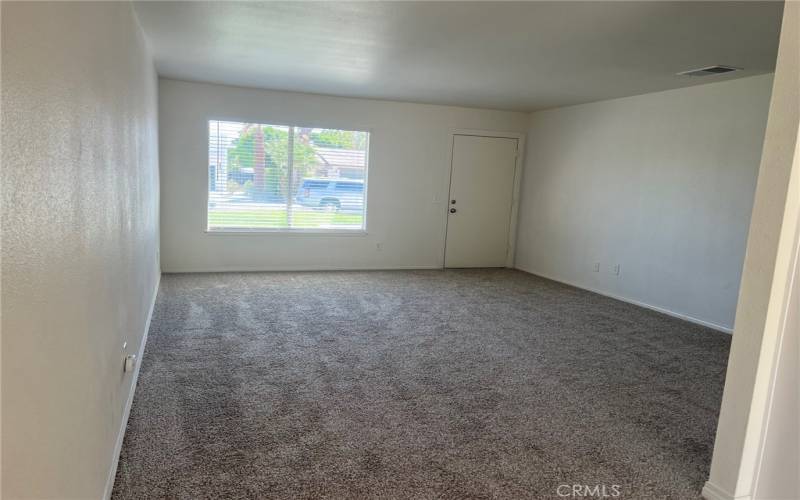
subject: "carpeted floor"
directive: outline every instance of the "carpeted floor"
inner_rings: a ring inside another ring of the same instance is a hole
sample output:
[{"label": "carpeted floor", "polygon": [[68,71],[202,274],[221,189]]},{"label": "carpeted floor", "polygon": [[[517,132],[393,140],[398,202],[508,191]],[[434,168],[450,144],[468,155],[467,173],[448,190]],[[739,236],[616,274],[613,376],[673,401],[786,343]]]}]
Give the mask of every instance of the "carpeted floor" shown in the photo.
[{"label": "carpeted floor", "polygon": [[617,484],[622,498],[697,498],[707,476],[730,341],[729,336],[644,309],[513,270],[452,270],[432,271],[204,274],[163,276],[113,491],[114,499],[363,498],[559,498],[559,485],[604,485],[609,496]]}]

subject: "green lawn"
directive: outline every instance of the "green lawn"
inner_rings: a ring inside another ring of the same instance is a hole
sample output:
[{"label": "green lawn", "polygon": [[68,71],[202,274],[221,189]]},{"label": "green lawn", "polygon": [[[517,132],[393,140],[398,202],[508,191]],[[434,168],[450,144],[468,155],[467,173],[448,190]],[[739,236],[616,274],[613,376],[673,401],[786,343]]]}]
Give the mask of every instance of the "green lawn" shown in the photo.
[{"label": "green lawn", "polygon": [[[285,228],[287,223],[287,209],[270,208],[258,210],[233,210],[229,211],[217,210],[211,210],[208,214],[208,225],[210,229],[229,228]],[[362,214],[330,212],[319,210],[302,209],[293,211],[292,220],[292,227],[305,229],[322,228],[326,229],[332,226],[345,226],[349,228],[362,225]]]}]

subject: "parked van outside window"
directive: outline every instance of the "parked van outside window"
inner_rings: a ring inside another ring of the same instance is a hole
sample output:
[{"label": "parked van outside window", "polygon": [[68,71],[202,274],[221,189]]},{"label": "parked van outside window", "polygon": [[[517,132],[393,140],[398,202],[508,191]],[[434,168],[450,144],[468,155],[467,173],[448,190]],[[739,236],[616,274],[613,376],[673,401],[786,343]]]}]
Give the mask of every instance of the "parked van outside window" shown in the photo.
[{"label": "parked van outside window", "polygon": [[301,205],[309,207],[317,207],[332,211],[363,211],[364,205],[364,181],[360,180],[332,178],[328,179],[320,178],[309,178],[303,180],[298,189],[295,201]]}]

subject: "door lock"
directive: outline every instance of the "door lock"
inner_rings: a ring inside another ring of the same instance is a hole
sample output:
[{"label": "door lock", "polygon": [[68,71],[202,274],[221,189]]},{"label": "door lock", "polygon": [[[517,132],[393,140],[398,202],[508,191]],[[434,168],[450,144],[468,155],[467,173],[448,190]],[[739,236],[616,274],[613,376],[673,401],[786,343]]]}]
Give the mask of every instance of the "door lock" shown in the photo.
[{"label": "door lock", "polygon": [[455,203],[456,205],[456,200],[454,199],[452,199],[450,203],[454,205]]}]

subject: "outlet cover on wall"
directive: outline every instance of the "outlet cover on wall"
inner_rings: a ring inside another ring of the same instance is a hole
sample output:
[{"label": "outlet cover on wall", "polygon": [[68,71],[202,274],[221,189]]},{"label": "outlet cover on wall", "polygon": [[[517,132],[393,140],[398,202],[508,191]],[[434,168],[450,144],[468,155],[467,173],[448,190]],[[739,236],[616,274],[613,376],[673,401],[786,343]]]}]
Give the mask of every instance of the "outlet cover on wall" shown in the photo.
[{"label": "outlet cover on wall", "polygon": [[600,262],[595,262],[593,265],[593,272],[599,272],[600,270]]},{"label": "outlet cover on wall", "polygon": [[615,275],[619,275],[621,267],[620,264],[615,264],[613,268],[613,274]]}]

